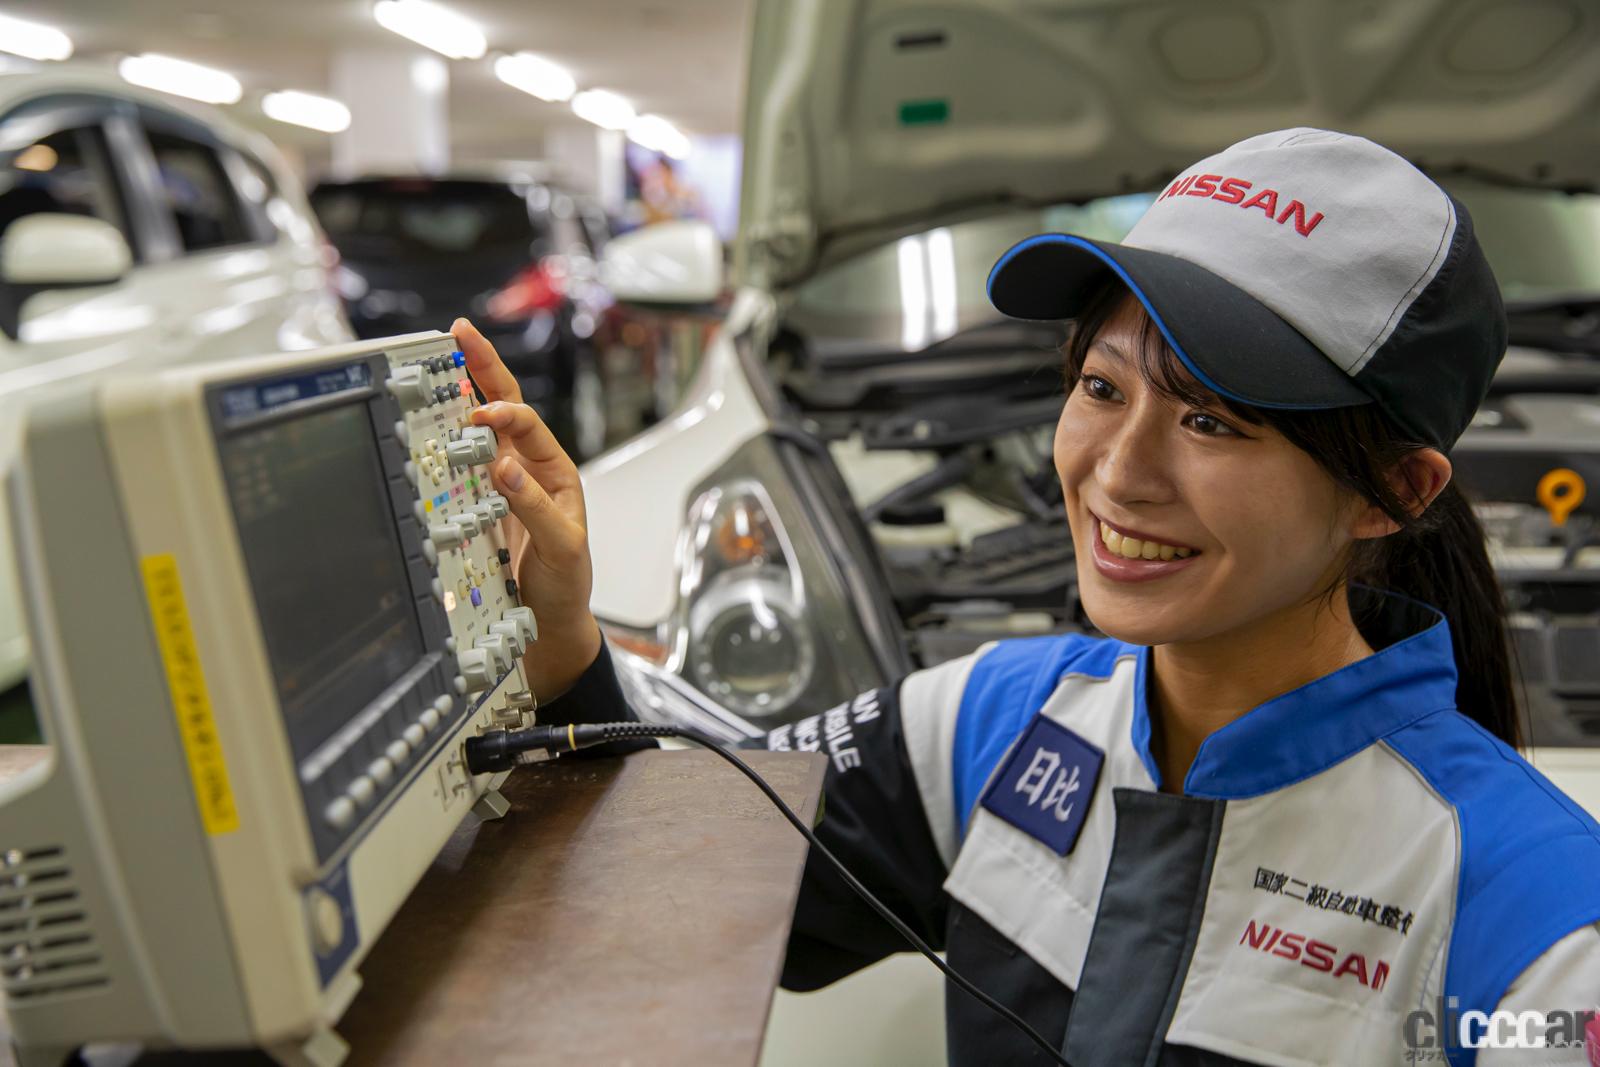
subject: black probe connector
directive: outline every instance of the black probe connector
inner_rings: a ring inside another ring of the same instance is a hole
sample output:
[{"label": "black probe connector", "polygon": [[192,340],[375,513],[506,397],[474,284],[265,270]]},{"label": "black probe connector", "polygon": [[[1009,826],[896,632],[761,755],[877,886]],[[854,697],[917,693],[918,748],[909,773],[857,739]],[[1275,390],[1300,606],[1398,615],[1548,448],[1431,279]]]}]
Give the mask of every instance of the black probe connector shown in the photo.
[{"label": "black probe connector", "polygon": [[501,730],[468,738],[465,743],[466,765],[472,775],[512,770],[517,763],[517,756],[528,751],[543,751],[560,754],[618,740],[682,736],[695,740],[699,738],[675,727],[635,722],[538,726],[514,730]]}]

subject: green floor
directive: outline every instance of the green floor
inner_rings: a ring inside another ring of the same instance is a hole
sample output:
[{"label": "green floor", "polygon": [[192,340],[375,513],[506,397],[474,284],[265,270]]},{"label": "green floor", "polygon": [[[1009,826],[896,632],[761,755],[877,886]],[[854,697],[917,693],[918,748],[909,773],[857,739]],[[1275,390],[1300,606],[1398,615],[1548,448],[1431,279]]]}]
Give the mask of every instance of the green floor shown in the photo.
[{"label": "green floor", "polygon": [[0,693],[0,744],[40,744],[41,737],[35,716],[29,690],[25,683]]}]

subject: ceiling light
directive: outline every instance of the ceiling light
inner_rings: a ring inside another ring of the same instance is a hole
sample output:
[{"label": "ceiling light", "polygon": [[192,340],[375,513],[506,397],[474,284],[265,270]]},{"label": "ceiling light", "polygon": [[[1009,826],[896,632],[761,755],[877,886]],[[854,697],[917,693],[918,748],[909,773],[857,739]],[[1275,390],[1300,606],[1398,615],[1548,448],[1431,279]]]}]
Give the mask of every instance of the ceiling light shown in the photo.
[{"label": "ceiling light", "polygon": [[484,34],[476,23],[440,5],[424,0],[378,0],[373,7],[374,18],[381,26],[424,46],[455,59],[479,59],[488,51]]},{"label": "ceiling light", "polygon": [[238,80],[226,72],[175,58],[156,54],[145,54],[122,58],[117,69],[123,79],[135,85],[214,104],[229,104],[237,102],[242,97],[242,86]]},{"label": "ceiling light", "polygon": [[647,149],[665,154],[675,159],[686,159],[690,152],[690,140],[670,122],[657,115],[645,115],[636,119],[628,126],[627,133],[629,138]]},{"label": "ceiling light", "polygon": [[0,14],[0,50],[22,56],[29,59],[58,61],[67,59],[73,52],[72,42],[66,34],[51,26],[6,16]]},{"label": "ceiling light", "polygon": [[437,96],[446,92],[449,84],[449,69],[447,63],[433,55],[419,55],[414,58],[410,65],[410,74],[413,87],[425,96]]},{"label": "ceiling light", "polygon": [[635,115],[633,107],[625,98],[605,90],[586,90],[575,95],[571,101],[571,108],[578,117],[606,129],[624,130],[633,122]]},{"label": "ceiling light", "polygon": [[279,91],[266,94],[262,100],[262,110],[269,117],[279,121],[329,133],[341,132],[350,126],[351,114],[348,107],[336,99],[298,91]]},{"label": "ceiling light", "polygon": [[523,52],[498,58],[494,64],[494,72],[502,82],[548,102],[565,102],[572,97],[576,89],[575,80],[565,68],[531,53]]}]

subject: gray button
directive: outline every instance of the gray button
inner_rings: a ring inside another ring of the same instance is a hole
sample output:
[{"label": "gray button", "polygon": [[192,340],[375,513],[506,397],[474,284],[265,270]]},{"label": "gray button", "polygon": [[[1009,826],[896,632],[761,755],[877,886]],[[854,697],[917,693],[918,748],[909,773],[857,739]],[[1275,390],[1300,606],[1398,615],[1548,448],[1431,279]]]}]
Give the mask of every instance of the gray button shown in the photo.
[{"label": "gray button", "polygon": [[483,520],[482,516],[472,511],[465,511],[452,517],[451,522],[467,537],[474,536],[483,531]]},{"label": "gray button", "polygon": [[402,732],[402,737],[414,748],[419,748],[425,739],[425,734],[424,729],[415,723],[406,727]]},{"label": "gray button", "polygon": [[431,540],[423,542],[423,554],[426,561],[430,566],[437,566],[439,559],[438,551]]},{"label": "gray button", "polygon": [[380,756],[369,764],[366,774],[379,785],[387,784],[395,774],[395,765],[387,756]]},{"label": "gray button", "polygon": [[508,620],[492,623],[489,628],[491,633],[505,636],[515,656],[520,657],[524,654],[524,643],[521,629],[516,622]]},{"label": "gray button", "polygon": [[334,829],[343,829],[350,825],[356,815],[356,804],[347,797],[339,797],[330,803],[324,810],[324,818],[326,823]]},{"label": "gray button", "polygon": [[488,688],[496,681],[497,674],[492,656],[489,652],[479,648],[474,648],[457,653],[458,668],[463,685],[463,692],[474,692]]},{"label": "gray button", "polygon": [[502,615],[502,619],[516,624],[521,633],[524,642],[536,641],[538,637],[537,621],[531,608],[524,606],[518,606],[506,610]]},{"label": "gray button", "polygon": [[387,384],[388,390],[405,410],[415,410],[429,406],[433,401],[433,389],[429,377],[421,367],[413,365],[395,368]]},{"label": "gray button", "polygon": [[433,701],[433,708],[439,713],[441,717],[447,717],[453,712],[455,703],[454,698],[446,694],[442,694]]},{"label": "gray button", "polygon": [[426,731],[431,731],[435,729],[439,726],[441,720],[438,712],[431,707],[426,709],[419,715],[418,724]]},{"label": "gray button", "polygon": [[305,900],[317,954],[325,956],[335,950],[343,943],[345,926],[341,907],[332,896],[320,888],[313,888],[307,894]]},{"label": "gray button", "polygon": [[449,442],[446,449],[447,460],[452,467],[463,467],[486,463],[494,459],[496,452],[496,439],[492,429],[480,426],[469,426],[461,431],[460,439]]},{"label": "gray button", "polygon": [[482,503],[488,506],[496,519],[502,518],[509,514],[509,505],[505,498],[498,493],[491,493],[483,498]]},{"label": "gray button", "polygon": [[512,670],[515,659],[510,642],[503,634],[492,633],[477,637],[474,643],[475,648],[487,652],[492,658],[499,672]]},{"label": "gray button", "polygon": [[346,789],[346,794],[358,804],[364,806],[371,802],[376,793],[376,783],[368,775],[361,775],[354,779]]},{"label": "gray button", "polygon": [[391,762],[397,766],[405,762],[410,755],[411,747],[406,741],[397,739],[385,747],[385,755]]},{"label": "gray button", "polygon": [[449,549],[459,546],[465,537],[461,528],[455,521],[430,524],[428,528],[428,533],[431,543],[438,548]]}]

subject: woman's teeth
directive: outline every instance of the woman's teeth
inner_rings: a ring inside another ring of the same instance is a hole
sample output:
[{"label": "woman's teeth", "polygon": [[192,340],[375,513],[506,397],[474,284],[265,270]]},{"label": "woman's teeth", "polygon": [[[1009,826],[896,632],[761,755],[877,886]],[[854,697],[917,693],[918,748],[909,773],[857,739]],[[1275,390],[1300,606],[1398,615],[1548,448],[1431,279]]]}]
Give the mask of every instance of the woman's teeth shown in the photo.
[{"label": "woman's teeth", "polygon": [[1100,522],[1100,535],[1103,542],[1110,552],[1128,559],[1167,560],[1187,558],[1193,553],[1191,549],[1123,536],[1105,523]]}]

